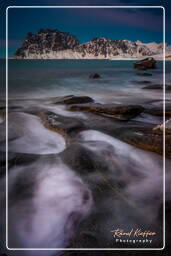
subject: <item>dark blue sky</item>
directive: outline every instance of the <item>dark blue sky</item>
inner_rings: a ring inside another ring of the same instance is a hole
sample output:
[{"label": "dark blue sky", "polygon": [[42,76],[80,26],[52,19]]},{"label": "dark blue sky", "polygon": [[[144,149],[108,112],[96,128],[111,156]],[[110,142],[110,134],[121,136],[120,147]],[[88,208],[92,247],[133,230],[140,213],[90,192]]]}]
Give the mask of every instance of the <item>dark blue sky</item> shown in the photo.
[{"label": "dark blue sky", "polygon": [[[134,8],[110,9],[112,8],[101,9],[97,8],[93,9],[83,8],[85,9],[65,8],[66,9],[52,8],[47,9],[37,8],[11,8],[8,10],[9,24],[9,52],[11,56],[18,47],[19,47],[26,36],[27,32],[37,33],[40,28],[49,28],[53,29],[56,28],[61,31],[68,32],[75,35],[82,43],[90,40],[94,37],[107,37],[113,39],[126,39],[134,41],[139,40],[146,42],[154,41],[158,42],[162,42],[162,37],[163,9],[159,8],[150,8],[146,9]],[[146,5],[163,5],[163,1],[147,1],[115,0],[90,0],[65,0],[61,1],[55,0],[41,0],[37,1],[29,0],[15,0],[11,1],[1,1],[1,12],[3,15],[1,16],[3,27],[0,33],[0,37],[1,41],[0,45],[2,49],[1,53],[1,57],[4,56],[5,32],[5,7],[10,5],[29,5],[27,6],[36,5],[102,5]],[[164,1],[168,17],[170,17],[170,12],[169,3],[166,7],[166,1]],[[167,30],[166,41],[171,44],[171,41],[169,37],[170,33]],[[171,25],[170,18],[167,18],[166,23],[168,29]]]}]

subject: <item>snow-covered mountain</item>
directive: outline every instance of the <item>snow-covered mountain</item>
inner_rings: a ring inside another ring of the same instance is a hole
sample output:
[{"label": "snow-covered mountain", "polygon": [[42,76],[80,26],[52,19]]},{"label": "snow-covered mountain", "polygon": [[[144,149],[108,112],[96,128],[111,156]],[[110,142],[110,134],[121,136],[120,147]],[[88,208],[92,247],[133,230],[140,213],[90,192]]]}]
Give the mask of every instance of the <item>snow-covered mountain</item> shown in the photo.
[{"label": "snow-covered mountain", "polygon": [[56,29],[52,30],[48,29],[42,29],[36,34],[28,33],[26,39],[23,43],[21,47],[15,52],[15,57],[18,58],[43,58],[43,56],[49,55],[50,57],[51,53],[53,53],[68,49],[74,49],[75,46],[79,45],[79,42],[76,37],[70,34],[71,33],[61,32]]},{"label": "snow-covered mountain", "polygon": [[165,53],[166,55],[167,56],[171,54],[171,46],[166,43],[165,44],[161,43],[157,44],[156,42],[144,43],[143,43],[140,41],[136,41],[136,44],[140,46],[143,46],[141,45],[145,46],[156,55],[160,55],[161,54],[162,56],[163,52],[163,48],[164,48],[163,46],[165,46]]},{"label": "snow-covered mountain", "polygon": [[[143,57],[149,56],[153,56],[158,58],[162,58],[163,48],[163,44],[151,43],[143,43],[139,41],[134,42],[127,40],[112,40],[104,37],[100,38],[95,38],[88,42],[80,44],[78,39],[74,36],[69,33],[61,32],[56,29],[52,30],[48,29],[42,29],[36,34],[28,33],[26,39],[23,43],[21,47],[15,53],[14,57],[22,59],[117,59],[121,58],[126,59],[130,58],[135,59],[139,59]],[[167,55],[171,55],[171,46],[166,44]]]}]

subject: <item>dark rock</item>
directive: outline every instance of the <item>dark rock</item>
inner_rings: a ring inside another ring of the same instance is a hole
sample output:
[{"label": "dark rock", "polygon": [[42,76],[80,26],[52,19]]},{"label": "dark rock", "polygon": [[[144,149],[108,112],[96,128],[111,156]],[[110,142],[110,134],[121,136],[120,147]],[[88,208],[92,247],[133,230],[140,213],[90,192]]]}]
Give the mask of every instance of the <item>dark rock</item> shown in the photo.
[{"label": "dark rock", "polygon": [[[73,169],[79,173],[84,174],[88,174],[88,173],[100,171],[105,172],[109,169],[108,164],[103,160],[101,156],[97,154],[88,148],[85,143],[81,142],[83,143],[73,143],[66,149],[60,154],[63,161]],[[111,150],[111,148],[109,144],[108,147],[106,150],[108,155]],[[102,143],[100,142],[93,142],[97,144],[98,143],[101,145]]]},{"label": "dark rock", "polygon": [[107,104],[99,104],[94,103],[90,104],[74,105],[68,107],[68,110],[77,111],[84,111],[91,112],[108,115],[117,119],[124,120],[128,120],[138,115],[145,110],[144,109],[142,106],[138,105],[125,105]]},{"label": "dark rock", "polygon": [[171,84],[166,84],[166,88],[165,86],[166,90],[171,90]]},{"label": "dark rock", "polygon": [[147,84],[151,84],[151,81],[145,80],[141,81],[137,81],[135,80],[131,82],[133,83],[142,85]]},{"label": "dark rock", "polygon": [[[161,105],[159,106],[151,106],[147,108],[146,108],[144,112],[152,115],[159,116],[163,116],[163,106]],[[165,108],[165,115],[169,117],[170,115],[171,117],[171,105],[169,106],[170,105],[166,105]]]},{"label": "dark rock", "polygon": [[[163,136],[161,132],[161,134],[157,134],[153,129],[154,128],[148,128],[140,126],[136,126],[134,127],[130,127],[128,130],[128,127],[123,127],[114,131],[114,136],[127,143],[144,150],[148,150],[159,154],[162,155],[163,153]],[[171,159],[171,134],[166,134],[166,157]]]},{"label": "dark rock", "polygon": [[163,85],[161,84],[151,84],[153,85],[146,86],[141,89],[162,89],[163,87]]},{"label": "dark rock", "polygon": [[154,58],[150,57],[146,58],[135,63],[134,64],[134,68],[143,70],[148,69],[155,69],[156,67],[156,60]]},{"label": "dark rock", "polygon": [[6,117],[6,113],[5,108],[4,110],[0,110],[0,122],[1,124],[4,120],[5,122]]},{"label": "dark rock", "polygon": [[[28,165],[30,163],[35,161],[41,157],[43,155],[32,154],[20,153],[8,152],[8,168],[13,167],[11,166],[16,166],[23,165],[21,166]],[[0,152],[0,162],[1,166],[5,165],[6,161],[6,153],[4,152]]]},{"label": "dark rock", "polygon": [[154,127],[153,130],[154,133],[161,134],[164,132],[164,128],[165,130],[166,135],[171,134],[171,118],[167,120],[166,119],[165,126],[163,123]]},{"label": "dark rock", "polygon": [[56,104],[77,104],[88,103],[93,102],[95,101],[91,98],[87,96],[78,96],[70,95],[68,96],[62,97],[58,99],[57,100],[55,103]]},{"label": "dark rock", "polygon": [[46,112],[44,113],[40,113],[39,116],[42,120],[45,127],[60,134],[66,138],[66,139],[73,136],[77,133],[85,129],[86,129],[86,127],[82,121],[76,118],[74,118],[66,117],[55,114],[51,112]]},{"label": "dark rock", "polygon": [[[141,89],[163,89],[163,84],[151,84],[153,85],[146,86]],[[171,90],[171,85],[169,84],[165,84],[165,87],[166,91],[169,90]]]},{"label": "dark rock", "polygon": [[141,76],[152,76],[152,74],[148,73],[136,73],[136,75]]},{"label": "dark rock", "polygon": [[98,79],[102,77],[97,73],[93,73],[95,74],[92,74],[88,77],[91,79]]}]

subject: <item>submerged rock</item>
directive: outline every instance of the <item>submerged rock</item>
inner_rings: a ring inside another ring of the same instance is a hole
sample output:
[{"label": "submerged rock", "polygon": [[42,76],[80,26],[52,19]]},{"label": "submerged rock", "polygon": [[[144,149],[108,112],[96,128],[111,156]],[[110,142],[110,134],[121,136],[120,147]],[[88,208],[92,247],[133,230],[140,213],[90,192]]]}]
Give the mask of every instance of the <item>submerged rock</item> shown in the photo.
[{"label": "submerged rock", "polygon": [[143,73],[136,73],[136,75],[141,76],[152,76],[152,74],[150,73],[145,73],[147,72]]},{"label": "submerged rock", "polygon": [[91,79],[97,79],[101,78],[100,74],[96,73],[92,74],[88,77]]},{"label": "submerged rock", "polygon": [[66,105],[73,104],[77,104],[88,103],[93,102],[95,101],[91,98],[87,96],[80,96],[68,95],[70,96],[61,97],[58,99],[57,100],[55,103],[56,104],[68,104]]},{"label": "submerged rock", "polygon": [[143,70],[148,69],[155,69],[156,67],[156,60],[154,58],[150,57],[146,58],[135,63],[134,64],[134,68]]},{"label": "submerged rock", "polygon": [[108,115],[117,119],[124,120],[128,120],[138,115],[145,110],[144,109],[142,106],[138,105],[125,105],[107,104],[100,104],[92,103],[94,104],[89,104],[75,105],[69,106],[68,109],[74,111],[84,111],[91,112]]}]

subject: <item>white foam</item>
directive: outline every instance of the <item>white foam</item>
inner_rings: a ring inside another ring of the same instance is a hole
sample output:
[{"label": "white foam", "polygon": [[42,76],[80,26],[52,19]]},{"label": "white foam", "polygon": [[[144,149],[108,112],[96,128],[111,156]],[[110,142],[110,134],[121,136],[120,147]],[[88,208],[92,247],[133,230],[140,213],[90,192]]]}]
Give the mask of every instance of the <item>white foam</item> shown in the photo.
[{"label": "white foam", "polygon": [[13,113],[9,115],[9,134],[14,133],[16,132],[17,136],[17,138],[11,141],[9,141],[8,148],[9,148],[9,152],[28,153],[39,154],[45,154],[58,153],[64,150],[65,148],[65,141],[63,137],[57,133],[46,129],[39,118],[33,115],[24,113]]},{"label": "white foam", "polygon": [[[10,179],[10,188],[9,199],[11,200],[9,206],[9,246],[15,248],[19,247],[24,248],[63,248],[67,246],[71,238],[73,238],[79,223],[89,213],[92,202],[91,194],[87,187],[83,184],[82,180],[75,175],[67,166],[60,162],[56,163],[48,162],[39,160],[34,164],[24,167],[12,168]],[[15,191],[16,189],[16,181],[21,188],[24,182],[26,191],[22,190],[19,196]],[[87,199],[85,201],[85,194]]]}]

